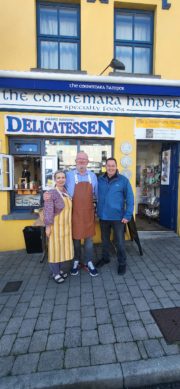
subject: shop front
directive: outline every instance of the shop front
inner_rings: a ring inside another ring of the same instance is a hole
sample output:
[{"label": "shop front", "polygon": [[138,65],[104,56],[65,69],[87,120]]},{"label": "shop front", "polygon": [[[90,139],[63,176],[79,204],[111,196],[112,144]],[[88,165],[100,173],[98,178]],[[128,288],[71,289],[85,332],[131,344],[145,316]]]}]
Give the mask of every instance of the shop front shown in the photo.
[{"label": "shop front", "polygon": [[[2,189],[10,189],[11,205],[11,211],[24,211],[31,210],[42,207],[42,192],[49,189],[53,186],[53,174],[57,169],[61,169],[65,171],[75,168],[75,161],[77,152],[84,151],[89,155],[89,168],[98,175],[102,172],[106,159],[113,154],[114,124],[114,120],[102,118],[98,120],[86,118],[67,118],[38,116],[15,114],[9,114],[4,116],[5,124],[6,127],[5,132],[8,138],[9,150],[9,155],[2,155],[3,160],[9,167],[6,171],[5,181],[2,186]],[[62,132],[61,136],[53,130],[58,128]],[[87,138],[85,140],[83,133],[88,130]],[[43,136],[39,136],[39,130],[43,130]],[[9,182],[9,188],[7,188],[7,182]],[[18,132],[18,136],[13,135]]]},{"label": "shop front", "polygon": [[[77,151],[85,151],[89,157],[89,163],[88,167],[98,175],[104,173],[106,158],[113,156],[117,159],[119,171],[127,177],[131,182],[135,196],[135,212],[137,224],[141,230],[142,223],[146,221],[146,227],[156,221],[163,229],[170,229],[179,233],[179,169],[180,115],[180,100],[177,96],[180,86],[171,85],[168,81],[113,77],[98,77],[74,75],[68,75],[58,74],[34,73],[0,72],[0,102],[1,106],[0,119],[0,240],[0,250],[14,250],[24,248],[24,241],[22,231],[25,226],[32,225],[36,216],[34,211],[43,206],[43,192],[50,189],[53,184],[53,173],[58,169],[69,170],[74,168]],[[97,220],[95,243],[100,240],[99,226]]]}]

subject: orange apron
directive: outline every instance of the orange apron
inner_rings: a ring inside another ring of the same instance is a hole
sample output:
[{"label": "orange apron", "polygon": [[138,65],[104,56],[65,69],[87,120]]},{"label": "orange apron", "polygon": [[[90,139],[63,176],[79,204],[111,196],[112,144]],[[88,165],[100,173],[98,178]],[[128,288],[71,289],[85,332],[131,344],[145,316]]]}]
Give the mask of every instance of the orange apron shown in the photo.
[{"label": "orange apron", "polygon": [[72,201],[72,233],[73,239],[84,239],[95,235],[95,215],[93,201],[93,194],[92,189],[91,178],[89,174],[88,176],[89,182],[78,182],[77,174],[75,174],[75,186],[74,193]]}]

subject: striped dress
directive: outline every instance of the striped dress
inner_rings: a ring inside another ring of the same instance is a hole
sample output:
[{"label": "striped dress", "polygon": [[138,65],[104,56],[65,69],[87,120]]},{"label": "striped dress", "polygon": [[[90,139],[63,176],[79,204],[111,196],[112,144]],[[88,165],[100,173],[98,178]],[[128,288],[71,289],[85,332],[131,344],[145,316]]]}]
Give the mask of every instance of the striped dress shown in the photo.
[{"label": "striped dress", "polygon": [[53,263],[57,263],[67,261],[72,259],[74,254],[73,250],[72,231],[72,219],[71,221],[72,213],[72,201],[70,197],[65,192],[61,193],[57,188],[51,191],[50,191],[52,199],[45,202],[45,225],[51,225],[51,233],[49,238],[48,247],[48,262]]}]

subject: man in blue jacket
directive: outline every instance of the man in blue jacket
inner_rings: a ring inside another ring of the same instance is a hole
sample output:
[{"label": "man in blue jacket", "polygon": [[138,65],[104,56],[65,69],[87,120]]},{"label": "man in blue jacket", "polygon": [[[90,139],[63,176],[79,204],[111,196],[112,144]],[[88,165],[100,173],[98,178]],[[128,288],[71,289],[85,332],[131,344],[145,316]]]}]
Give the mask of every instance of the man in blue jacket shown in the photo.
[{"label": "man in blue jacket", "polygon": [[128,179],[117,172],[117,161],[113,158],[108,158],[106,162],[106,173],[98,178],[98,197],[97,212],[100,222],[102,245],[102,259],[98,262],[97,266],[102,266],[109,262],[110,238],[111,228],[113,231],[117,249],[118,269],[118,274],[125,274],[126,270],[126,257],[124,233],[124,227],[132,217],[134,205],[134,197],[131,185]]}]

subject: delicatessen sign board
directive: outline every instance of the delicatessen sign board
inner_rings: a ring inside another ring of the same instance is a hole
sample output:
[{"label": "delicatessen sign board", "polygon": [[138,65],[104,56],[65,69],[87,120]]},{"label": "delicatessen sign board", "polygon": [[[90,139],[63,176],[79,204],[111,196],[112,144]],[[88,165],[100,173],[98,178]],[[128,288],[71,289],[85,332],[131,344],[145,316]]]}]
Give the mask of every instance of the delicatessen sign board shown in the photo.
[{"label": "delicatessen sign board", "polygon": [[52,136],[72,136],[79,137],[83,136],[90,137],[101,137],[114,138],[114,120],[102,119],[91,119],[86,117],[82,119],[78,118],[46,117],[41,116],[21,115],[5,115],[5,134],[11,135],[15,135]]}]

